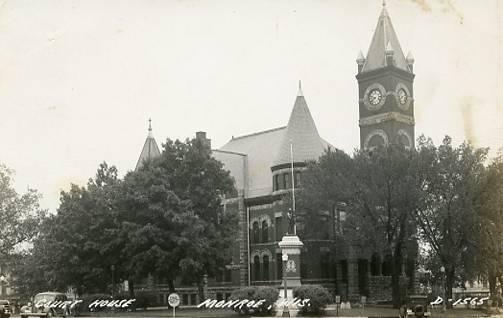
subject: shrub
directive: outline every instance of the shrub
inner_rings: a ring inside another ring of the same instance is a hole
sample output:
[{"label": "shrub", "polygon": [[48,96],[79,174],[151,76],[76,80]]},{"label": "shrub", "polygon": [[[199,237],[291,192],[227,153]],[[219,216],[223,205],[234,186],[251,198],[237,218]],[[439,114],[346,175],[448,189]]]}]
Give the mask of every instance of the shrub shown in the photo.
[{"label": "shrub", "polygon": [[230,297],[230,300],[252,300],[255,302],[262,300],[266,301],[257,308],[251,308],[245,305],[240,308],[231,308],[240,314],[247,315],[270,315],[273,310],[273,305],[278,300],[279,292],[276,288],[272,287],[253,286],[240,289],[233,291]]},{"label": "shrub", "polygon": [[136,301],[132,304],[135,309],[141,308],[146,310],[148,308],[146,307],[151,307],[158,306],[157,296],[155,293],[151,292],[142,291],[139,291],[135,292],[135,297]]},{"label": "shrub", "polygon": [[300,308],[300,312],[303,314],[310,314],[321,315],[328,304],[331,303],[332,298],[330,294],[327,289],[321,286],[315,285],[303,285],[298,287],[293,290],[293,297],[300,299],[309,299],[309,304]]}]

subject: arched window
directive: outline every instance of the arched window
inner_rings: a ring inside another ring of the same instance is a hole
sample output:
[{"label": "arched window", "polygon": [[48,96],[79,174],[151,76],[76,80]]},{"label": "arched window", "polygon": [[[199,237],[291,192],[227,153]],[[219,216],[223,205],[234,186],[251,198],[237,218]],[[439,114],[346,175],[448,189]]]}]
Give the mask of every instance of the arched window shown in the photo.
[{"label": "arched window", "polygon": [[263,255],[263,280],[265,281],[269,280],[269,258],[266,254],[264,257]]},{"label": "arched window", "polygon": [[283,277],[283,266],[282,255],[281,253],[277,253],[276,256],[276,279],[282,279]]},{"label": "arched window", "polygon": [[371,275],[374,276],[380,276],[381,274],[381,261],[380,256],[376,253],[374,253],[371,258]]},{"label": "arched window", "polygon": [[385,276],[391,276],[392,274],[392,256],[388,254],[388,255],[385,256],[384,261],[382,265],[382,275]]},{"label": "arched window", "polygon": [[328,252],[321,252],[320,260],[321,272],[321,278],[329,278],[330,274],[330,256]]},{"label": "arched window", "polygon": [[261,280],[260,269],[260,260],[258,255],[254,257],[254,280],[257,281]]},{"label": "arched window", "polygon": [[252,234],[253,239],[253,243],[259,243],[259,224],[256,220],[254,223],[253,221],[253,236]]},{"label": "arched window", "polygon": [[277,173],[274,177],[274,191],[278,191],[280,188],[280,175],[278,174]]},{"label": "arched window", "polygon": [[289,173],[283,173],[283,188],[285,189],[289,189],[291,187],[290,182],[290,177]]},{"label": "arched window", "polygon": [[262,223],[262,241],[263,243],[268,242],[268,225],[266,220],[265,219]]},{"label": "arched window", "polygon": [[301,183],[301,173],[300,171],[296,171],[295,174],[295,183],[294,183],[296,188],[299,187],[300,187]]}]

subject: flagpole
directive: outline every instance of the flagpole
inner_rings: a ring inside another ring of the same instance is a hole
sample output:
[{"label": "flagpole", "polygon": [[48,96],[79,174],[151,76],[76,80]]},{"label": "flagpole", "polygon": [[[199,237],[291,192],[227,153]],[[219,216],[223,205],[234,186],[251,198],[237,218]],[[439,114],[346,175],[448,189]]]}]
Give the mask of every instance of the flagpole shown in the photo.
[{"label": "flagpole", "polygon": [[293,143],[291,143],[290,151],[291,159],[291,170],[292,190],[292,217],[294,221],[294,235],[296,235],[296,231],[295,212],[295,181],[294,170],[293,151]]}]

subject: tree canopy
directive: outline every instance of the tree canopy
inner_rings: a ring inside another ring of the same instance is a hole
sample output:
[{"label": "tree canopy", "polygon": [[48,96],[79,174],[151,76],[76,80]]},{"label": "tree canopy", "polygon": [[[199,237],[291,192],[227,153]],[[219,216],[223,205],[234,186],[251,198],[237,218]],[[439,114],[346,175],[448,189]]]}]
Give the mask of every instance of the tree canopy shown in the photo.
[{"label": "tree canopy", "polygon": [[467,142],[455,147],[447,136],[437,148],[430,139],[419,137],[417,149],[409,149],[393,144],[368,150],[358,150],[351,156],[339,150],[326,152],[318,161],[310,163],[304,173],[299,198],[306,221],[305,232],[306,237],[319,235],[325,221],[323,210],[334,213],[342,206],[346,212],[344,239],[354,248],[374,251],[390,260],[394,305],[400,304],[399,277],[404,258],[417,258],[418,244],[425,246],[428,253],[425,265],[437,278],[441,278],[440,266],[445,267],[446,291],[449,298],[451,288],[484,273],[491,273],[490,277],[502,276],[501,268],[503,255],[501,230],[503,226],[502,200],[503,186],[503,166],[501,158],[486,168],[488,149],[475,147]]},{"label": "tree canopy", "polygon": [[0,225],[0,258],[6,259],[15,252],[17,247],[24,243],[30,242],[35,237],[38,232],[38,226],[46,211],[40,208],[39,203],[40,195],[35,189],[28,189],[26,193],[22,194],[17,193],[12,184],[12,178],[13,172],[5,166],[0,164]]},{"label": "tree canopy", "polygon": [[[168,139],[159,158],[145,162],[139,170],[129,172],[121,180],[118,176],[116,167],[101,164],[94,178],[90,179],[84,188],[73,184],[70,190],[61,192],[61,203],[56,214],[45,218],[31,254],[25,256],[18,272],[28,284],[37,284],[35,272],[43,276],[52,288],[64,290],[69,286],[76,287],[79,293],[100,292],[110,292],[112,273],[118,281],[128,279],[133,290],[133,283],[150,275],[166,279],[173,289],[173,279],[181,276],[186,282],[202,284],[203,274],[213,275],[228,262],[228,248],[234,240],[237,229],[237,215],[223,209],[221,200],[224,194],[234,191],[232,179],[221,163],[214,159],[208,146],[199,140],[173,141]],[[34,269],[34,263],[42,270]]]}]

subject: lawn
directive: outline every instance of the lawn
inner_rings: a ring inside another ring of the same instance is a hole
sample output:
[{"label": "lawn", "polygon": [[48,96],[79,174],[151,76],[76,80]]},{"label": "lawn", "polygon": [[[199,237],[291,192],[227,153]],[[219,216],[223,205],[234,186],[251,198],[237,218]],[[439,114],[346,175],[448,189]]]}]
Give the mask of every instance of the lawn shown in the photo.
[{"label": "lawn", "polygon": [[[339,317],[369,317],[394,318],[398,317],[398,310],[381,306],[377,307],[369,306],[363,309],[361,308],[356,308],[348,310],[339,310]],[[209,318],[219,317],[230,318],[245,317],[239,315],[228,309],[208,309],[186,308],[176,310],[176,317]],[[107,317],[118,318],[124,317],[129,318],[165,318],[172,317],[173,313],[170,309],[161,309],[159,310],[154,310],[116,313],[104,312],[95,313],[91,316],[103,318]],[[474,310],[464,309],[453,309],[443,313],[439,310],[432,312],[432,318],[464,318],[489,317],[482,312]],[[336,317],[336,311],[331,309],[326,312],[325,317]]]},{"label": "lawn", "polygon": [[[389,307],[374,307],[370,306],[363,309],[357,308],[346,310],[339,310],[339,317],[398,317],[398,309],[394,309]],[[489,317],[482,312],[482,311],[466,309],[453,309],[443,313],[439,310],[432,311],[432,318],[455,318],[459,317],[462,318]],[[336,317],[336,311],[334,310],[329,310],[326,315]]]}]

